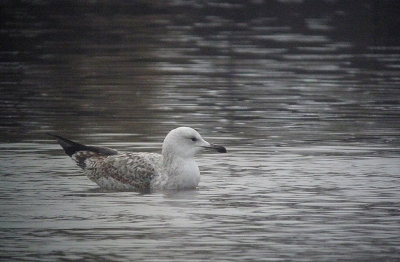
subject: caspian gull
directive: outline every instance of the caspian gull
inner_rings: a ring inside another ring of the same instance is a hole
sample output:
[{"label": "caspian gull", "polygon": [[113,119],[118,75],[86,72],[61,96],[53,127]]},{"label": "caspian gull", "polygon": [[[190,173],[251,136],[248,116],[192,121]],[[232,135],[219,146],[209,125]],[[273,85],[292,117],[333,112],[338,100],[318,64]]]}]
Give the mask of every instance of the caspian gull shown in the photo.
[{"label": "caspian gull", "polygon": [[200,180],[200,171],[193,157],[198,153],[205,150],[212,150],[221,153],[226,153],[225,147],[208,143],[201,136],[196,130],[188,127],[180,127],[170,131],[163,141],[162,150],[162,154],[141,152],[137,153],[131,152],[127,153],[104,147],[87,146],[69,140],[57,135],[50,135],[55,137],[66,153],[81,167],[88,178],[96,183],[103,189],[123,191],[128,190],[143,192],[150,192],[160,190],[175,190],[196,188]]}]

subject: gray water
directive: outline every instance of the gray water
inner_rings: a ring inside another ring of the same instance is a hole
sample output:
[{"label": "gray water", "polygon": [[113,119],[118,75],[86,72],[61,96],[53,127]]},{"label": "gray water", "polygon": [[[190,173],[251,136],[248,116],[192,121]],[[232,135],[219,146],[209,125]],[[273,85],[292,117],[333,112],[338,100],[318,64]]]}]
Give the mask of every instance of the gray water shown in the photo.
[{"label": "gray water", "polygon": [[[1,75],[0,120],[0,261],[353,261],[398,261],[400,257],[400,44],[398,6],[396,1],[195,1],[106,1],[34,1],[28,2],[2,1],[0,68]],[[201,172],[201,181],[197,190],[143,194],[131,192],[104,192],[87,179],[46,132],[58,133],[82,143],[113,147],[119,150],[159,152],[163,138],[170,129],[184,125],[196,128],[207,140],[227,146],[228,154],[205,154],[197,157]]]}]

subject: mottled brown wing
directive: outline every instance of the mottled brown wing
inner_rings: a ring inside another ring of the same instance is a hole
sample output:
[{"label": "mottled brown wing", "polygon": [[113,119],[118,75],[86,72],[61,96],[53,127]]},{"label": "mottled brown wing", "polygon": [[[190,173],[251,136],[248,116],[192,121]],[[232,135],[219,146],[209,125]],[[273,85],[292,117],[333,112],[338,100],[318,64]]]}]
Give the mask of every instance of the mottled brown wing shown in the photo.
[{"label": "mottled brown wing", "polygon": [[154,154],[138,153],[127,153],[113,156],[109,156],[103,159],[103,169],[102,173],[107,176],[111,177],[116,180],[123,184],[128,185],[132,187],[138,191],[146,191],[150,190],[151,181],[156,174],[157,165],[154,161]]}]

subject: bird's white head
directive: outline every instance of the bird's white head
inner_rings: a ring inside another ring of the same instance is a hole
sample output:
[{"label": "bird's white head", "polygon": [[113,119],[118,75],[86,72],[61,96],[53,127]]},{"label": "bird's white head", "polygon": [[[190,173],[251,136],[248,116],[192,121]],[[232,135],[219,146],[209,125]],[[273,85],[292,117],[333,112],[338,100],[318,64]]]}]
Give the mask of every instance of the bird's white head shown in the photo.
[{"label": "bird's white head", "polygon": [[174,157],[179,157],[185,159],[194,157],[198,153],[205,150],[209,150],[216,151],[220,153],[226,153],[225,147],[211,144],[204,140],[201,136],[195,129],[188,127],[181,127],[171,130],[165,138],[162,147],[162,152],[163,156]]}]

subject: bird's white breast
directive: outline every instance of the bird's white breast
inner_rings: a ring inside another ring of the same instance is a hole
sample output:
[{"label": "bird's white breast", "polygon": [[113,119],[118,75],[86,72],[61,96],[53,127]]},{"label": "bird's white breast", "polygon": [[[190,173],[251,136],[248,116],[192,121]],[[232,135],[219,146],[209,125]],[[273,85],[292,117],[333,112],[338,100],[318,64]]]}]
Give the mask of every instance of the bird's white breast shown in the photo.
[{"label": "bird's white breast", "polygon": [[169,174],[168,175],[168,180],[165,186],[166,189],[187,189],[196,188],[200,181],[200,172],[196,163],[193,158],[192,160],[188,160],[180,162],[173,170],[168,170]]}]

